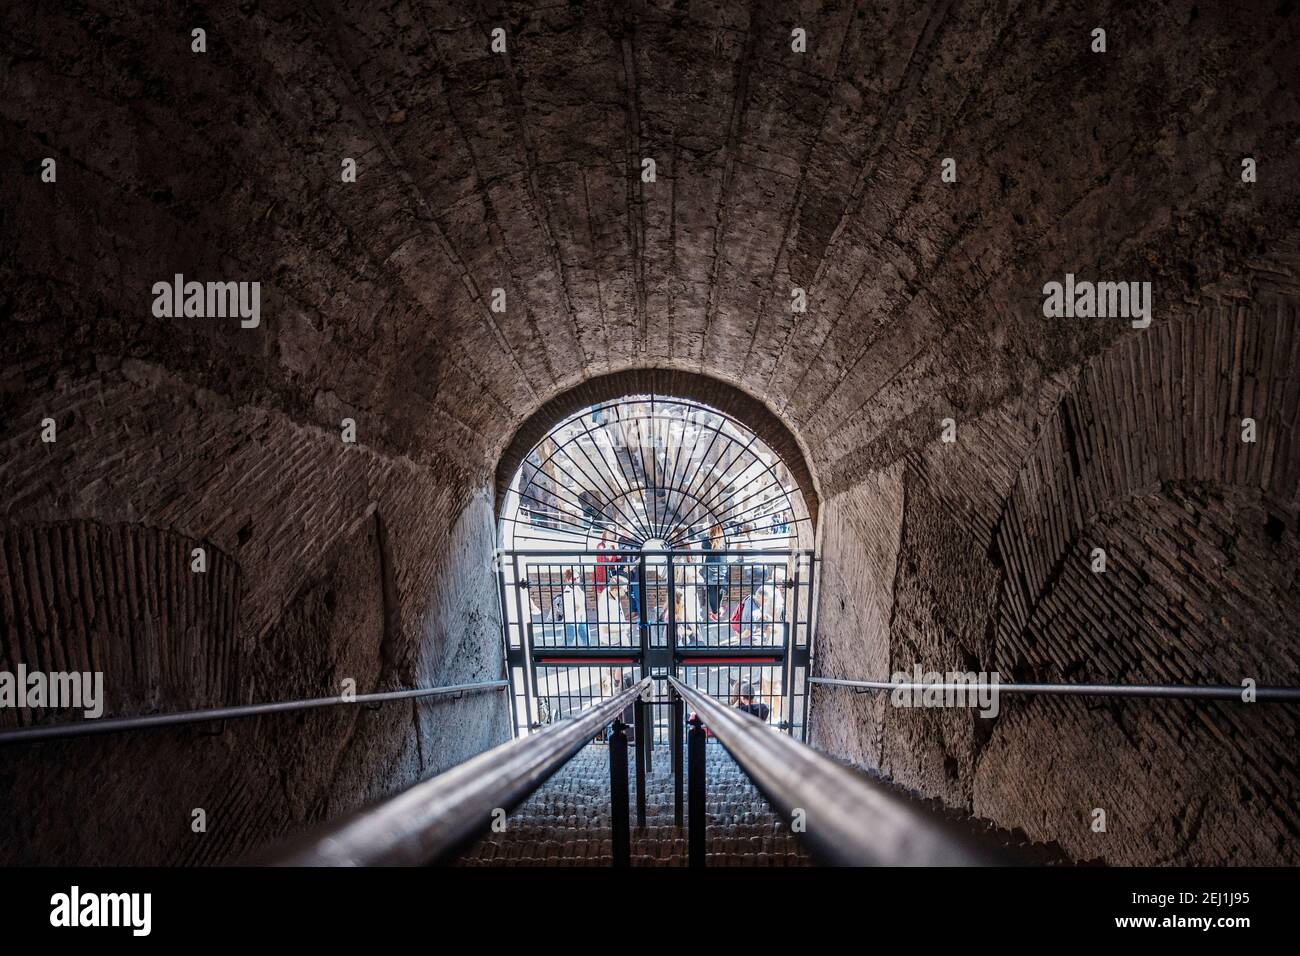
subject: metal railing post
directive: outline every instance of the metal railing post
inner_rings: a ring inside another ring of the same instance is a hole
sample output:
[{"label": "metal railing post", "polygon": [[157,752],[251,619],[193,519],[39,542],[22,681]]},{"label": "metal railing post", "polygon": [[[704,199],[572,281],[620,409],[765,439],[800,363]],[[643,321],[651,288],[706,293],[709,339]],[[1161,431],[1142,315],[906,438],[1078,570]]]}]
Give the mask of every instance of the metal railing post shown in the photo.
[{"label": "metal railing post", "polygon": [[683,739],[685,708],[684,702],[676,691],[672,689],[671,726],[670,738],[672,771],[674,779],[674,823],[679,829],[684,823],[683,775],[684,767]]},{"label": "metal railing post", "polygon": [[613,723],[609,746],[611,797],[610,823],[612,834],[613,867],[630,867],[630,832],[628,774],[628,744],[625,724],[618,718]]},{"label": "metal railing post", "polygon": [[647,777],[653,773],[653,754],[656,719],[655,702],[643,701],[645,724],[647,732],[647,737],[644,752],[645,773]]},{"label": "metal railing post", "polygon": [[705,831],[706,827],[705,794],[706,779],[705,758],[705,732],[699,715],[693,715],[690,721],[690,730],[688,734],[689,761],[688,774],[689,807],[688,862],[689,867],[703,867],[705,863]]},{"label": "metal railing post", "polygon": [[638,609],[638,633],[643,671],[643,675],[647,674],[645,667],[649,658],[650,638],[650,630],[648,596],[646,592],[646,557],[643,552],[638,558],[636,570],[637,580],[632,586],[636,589]]},{"label": "metal railing post", "polygon": [[[519,675],[523,693],[523,720],[519,720],[517,704],[518,688],[513,687],[514,667],[510,658],[510,648],[507,649],[506,664],[511,673],[511,710],[516,722],[512,735],[518,737],[521,731],[527,733],[532,721],[533,708],[532,691],[529,679],[533,624],[530,612],[525,614],[525,594],[528,590],[527,565],[521,563],[518,555],[511,555],[513,565],[515,600],[519,626]],[[508,615],[503,604],[503,618]],[[506,627],[508,633],[509,625],[507,620]],[[531,597],[528,604],[531,608]]]},{"label": "metal railing post", "polygon": [[[786,703],[788,710],[788,731],[792,736],[795,723],[795,681],[797,666],[796,662],[799,633],[800,562],[797,554],[794,559],[793,592],[791,603],[792,622],[784,625],[788,628],[784,642],[788,655],[783,663]],[[809,674],[805,668],[804,677],[804,685],[799,689],[803,691],[802,696],[806,697],[808,690],[806,682]],[[806,740],[806,727],[801,723],[801,739]]]},{"label": "metal railing post", "polygon": [[646,827],[646,776],[645,769],[646,725],[645,712],[647,704],[638,697],[634,704],[637,805],[637,825],[641,828]]}]

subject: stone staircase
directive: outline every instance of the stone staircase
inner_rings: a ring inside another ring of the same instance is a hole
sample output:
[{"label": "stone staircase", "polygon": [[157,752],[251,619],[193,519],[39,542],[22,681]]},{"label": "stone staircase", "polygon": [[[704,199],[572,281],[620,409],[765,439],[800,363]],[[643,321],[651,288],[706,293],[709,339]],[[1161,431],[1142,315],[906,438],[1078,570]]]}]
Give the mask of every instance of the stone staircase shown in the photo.
[{"label": "stone staircase", "polygon": [[[455,864],[464,866],[611,866],[612,842],[609,818],[609,754],[605,744],[591,744],[578,754],[507,818],[505,832],[488,834],[469,847]],[[808,866],[813,862],[792,833],[717,741],[707,742],[707,866]],[[629,794],[632,820],[631,861],[633,866],[687,866],[687,833],[673,823],[673,782],[669,749],[660,746],[653,752],[651,773],[647,777],[647,827],[637,828],[634,749],[629,747]]]}]

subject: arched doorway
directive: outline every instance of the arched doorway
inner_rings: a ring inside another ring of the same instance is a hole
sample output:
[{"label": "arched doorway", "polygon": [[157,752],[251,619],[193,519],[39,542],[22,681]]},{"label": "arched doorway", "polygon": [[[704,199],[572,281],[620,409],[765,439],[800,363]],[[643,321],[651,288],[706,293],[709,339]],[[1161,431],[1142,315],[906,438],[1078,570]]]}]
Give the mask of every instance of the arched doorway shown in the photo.
[{"label": "arched doorway", "polygon": [[[499,573],[505,635],[517,734],[563,718],[641,678],[674,676],[801,738],[806,721],[806,683],[815,616],[814,521],[800,477],[809,474],[802,460],[792,463],[738,418],[698,401],[650,392],[602,401],[569,411],[516,453],[518,462],[501,495]],[[657,716],[657,737],[666,735],[667,710]]]}]

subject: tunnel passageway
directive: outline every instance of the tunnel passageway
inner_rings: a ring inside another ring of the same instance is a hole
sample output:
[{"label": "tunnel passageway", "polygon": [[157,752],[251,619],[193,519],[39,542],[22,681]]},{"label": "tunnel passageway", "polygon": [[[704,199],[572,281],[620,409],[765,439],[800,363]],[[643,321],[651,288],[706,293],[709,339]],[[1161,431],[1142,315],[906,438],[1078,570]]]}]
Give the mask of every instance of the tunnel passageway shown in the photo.
[{"label": "tunnel passageway", "polygon": [[[252,859],[399,800],[466,787],[465,768],[509,766],[535,784],[527,754],[646,677],[661,711],[681,692],[715,700],[714,725],[751,717],[718,752],[712,853],[720,863],[799,862],[857,844],[852,827],[790,843],[792,764],[848,794],[822,821],[885,807],[870,828],[883,857],[936,861],[943,822],[1046,861],[1141,866],[1292,866],[1300,862],[1300,652],[1300,13],[1293,2],[1019,3],[961,0],[483,3],[476,0],[141,5],[75,0],[0,10],[0,773],[0,864],[209,866]],[[520,829],[484,832],[495,804],[475,807],[478,844],[464,864],[606,858],[580,801],[600,801],[600,745],[589,746],[538,791],[491,780]],[[687,834],[665,830],[669,761],[654,757],[651,836],[632,837],[636,860],[680,863]],[[448,810],[402,851],[423,863],[422,839],[467,822]]]}]

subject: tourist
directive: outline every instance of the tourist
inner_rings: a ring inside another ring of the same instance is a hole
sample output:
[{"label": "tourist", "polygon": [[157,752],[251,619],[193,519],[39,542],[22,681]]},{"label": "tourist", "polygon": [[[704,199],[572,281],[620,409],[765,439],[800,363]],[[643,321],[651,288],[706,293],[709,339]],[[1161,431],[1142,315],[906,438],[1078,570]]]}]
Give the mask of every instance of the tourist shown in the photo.
[{"label": "tourist", "polygon": [[631,555],[633,559],[612,565],[609,574],[623,577],[627,582],[627,594],[629,610],[629,619],[634,621],[640,618],[639,556],[640,545],[627,536],[619,536],[617,540],[621,551],[626,555]]},{"label": "tourist", "polygon": [[[741,605],[733,629],[740,631],[742,644],[767,643],[770,637],[771,623],[771,612],[775,605],[774,590],[771,585],[764,585],[745,598]],[[759,639],[755,642],[755,630]]]},{"label": "tourist", "polygon": [[710,529],[708,539],[703,546],[705,566],[706,594],[710,619],[716,621],[718,618],[721,600],[721,583],[725,575],[725,548],[725,538],[721,524],[716,524]]},{"label": "tourist", "polygon": [[609,576],[617,574],[615,567],[606,568],[607,565],[616,565],[618,545],[611,529],[607,526],[602,529],[601,536],[596,546],[596,565],[594,576],[597,594],[607,585]]},{"label": "tourist", "polygon": [[571,568],[566,568],[563,573],[564,589],[562,595],[562,605],[566,646],[589,646],[585,592],[577,581]]},{"label": "tourist", "polygon": [[769,706],[761,701],[756,699],[759,695],[753,685],[749,683],[740,683],[735,695],[734,705],[738,710],[752,715],[765,722],[767,721],[771,711]]},{"label": "tourist", "polygon": [[627,620],[624,615],[622,606],[623,588],[616,584],[611,584],[602,591],[598,592],[597,601],[598,646],[621,646],[626,643],[627,631]]},{"label": "tourist", "polygon": [[676,611],[680,634],[688,638],[690,643],[696,642],[702,625],[699,589],[701,578],[698,566],[689,555],[680,568],[678,591],[681,604]]}]

